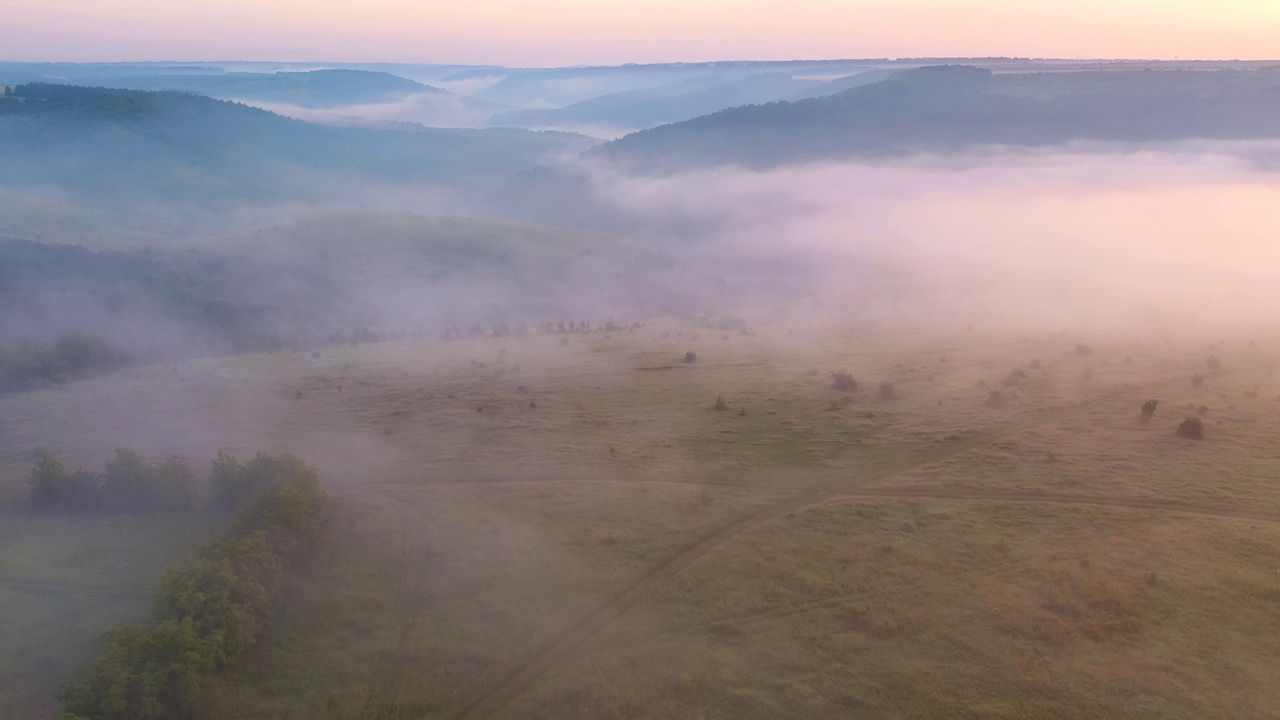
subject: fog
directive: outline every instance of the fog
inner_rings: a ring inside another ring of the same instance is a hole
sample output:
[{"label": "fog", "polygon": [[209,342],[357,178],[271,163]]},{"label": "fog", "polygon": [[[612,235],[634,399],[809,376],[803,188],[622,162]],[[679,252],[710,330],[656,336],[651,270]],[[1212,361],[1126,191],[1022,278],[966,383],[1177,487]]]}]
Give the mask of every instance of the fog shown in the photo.
[{"label": "fog", "polygon": [[478,128],[486,126],[493,114],[493,108],[489,108],[461,95],[440,93],[408,94],[392,102],[344,105],[331,108],[316,108],[235,98],[229,99],[289,117],[312,122],[370,127],[376,127],[390,123],[413,123],[440,128]]},{"label": "fog", "polygon": [[729,276],[744,292],[735,302],[772,302],[789,293],[821,295],[864,284],[893,284],[917,307],[970,303],[984,313],[1032,323],[1045,321],[1073,326],[1138,326],[1151,323],[1216,326],[1271,322],[1271,308],[1280,296],[1272,271],[1280,254],[1280,176],[1268,168],[1280,145],[1267,143],[1191,143],[1138,149],[1092,145],[1046,150],[991,149],[958,156],[923,156],[883,163],[824,163],[766,171],[726,168],[658,176],[631,175],[602,164],[580,165],[595,203],[629,222],[634,237],[667,247],[704,274]]}]

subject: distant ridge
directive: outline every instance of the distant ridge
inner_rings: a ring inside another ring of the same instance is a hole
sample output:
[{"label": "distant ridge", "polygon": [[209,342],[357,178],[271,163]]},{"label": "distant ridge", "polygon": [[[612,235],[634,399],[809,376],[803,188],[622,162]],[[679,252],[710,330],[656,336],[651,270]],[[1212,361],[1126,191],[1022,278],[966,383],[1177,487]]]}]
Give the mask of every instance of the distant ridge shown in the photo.
[{"label": "distant ridge", "polygon": [[1196,139],[1256,139],[1280,137],[1280,67],[1204,72],[1186,69],[1115,69],[1062,72],[995,73],[983,68],[950,65],[904,70],[882,81],[825,97],[733,109],[633,134],[597,148],[593,156],[619,161],[629,168],[655,170],[727,164],[766,167],[819,160],[925,151],[944,152],[985,144],[1040,146],[1080,140],[1138,142]]}]

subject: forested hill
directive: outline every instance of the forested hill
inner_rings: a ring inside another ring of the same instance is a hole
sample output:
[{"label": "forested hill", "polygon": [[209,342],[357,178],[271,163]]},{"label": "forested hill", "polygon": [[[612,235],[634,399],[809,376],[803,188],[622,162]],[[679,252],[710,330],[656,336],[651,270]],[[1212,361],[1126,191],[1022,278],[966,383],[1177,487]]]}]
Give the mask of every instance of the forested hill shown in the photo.
[{"label": "forested hill", "polygon": [[826,97],[737,108],[629,135],[592,151],[636,169],[658,170],[725,164],[766,167],[818,160],[922,151],[949,151],[982,144],[1049,145],[1077,140],[1146,142],[1191,139],[1248,139],[1280,137],[1280,66],[1248,70],[1099,70],[1080,72],[994,74],[988,70],[964,66],[934,66],[901,72],[885,80]]},{"label": "forested hill", "polygon": [[133,75],[88,77],[77,80],[79,84],[138,90],[179,90],[217,97],[285,103],[312,108],[327,108],[353,104],[387,102],[404,95],[426,93],[447,95],[451,93],[388,73],[338,69],[326,69],[301,72],[254,73],[241,72],[223,73]]},{"label": "forested hill", "polygon": [[239,104],[179,92],[149,92],[44,84],[21,85],[0,99],[0,147],[5,147],[5,160],[0,165],[0,185],[18,190],[54,187],[82,200],[128,205],[134,203],[195,203],[211,206],[248,201],[328,201],[381,181],[469,191],[477,190],[583,142],[578,135],[513,130],[446,130],[410,125],[384,130],[326,126],[298,121]]}]

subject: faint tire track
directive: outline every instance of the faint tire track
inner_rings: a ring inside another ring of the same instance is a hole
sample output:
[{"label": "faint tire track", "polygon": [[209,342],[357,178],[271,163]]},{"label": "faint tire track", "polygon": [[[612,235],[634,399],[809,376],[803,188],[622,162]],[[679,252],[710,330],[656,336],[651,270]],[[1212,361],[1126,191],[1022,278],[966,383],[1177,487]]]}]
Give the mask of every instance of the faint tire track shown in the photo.
[{"label": "faint tire track", "polygon": [[425,542],[420,532],[410,529],[416,526],[406,515],[404,505],[396,502],[395,510],[401,536],[401,577],[400,600],[394,612],[397,628],[389,635],[380,652],[374,677],[359,715],[360,720],[393,720],[401,716],[401,692],[405,671],[400,661],[409,651],[422,619],[421,591],[426,582]]},{"label": "faint tire track", "polygon": [[[503,710],[544,674],[580,647],[608,623],[630,609],[648,589],[677,574],[748,529],[825,501],[812,499],[812,493],[841,494],[848,481],[837,480],[812,489],[805,493],[746,515],[720,528],[704,534],[677,549],[662,562],[612,594],[579,621],[551,638],[510,671],[490,690],[466,706],[456,715],[457,719],[490,717]],[[1065,420],[1123,400],[1144,396],[1152,392],[1190,382],[1190,377],[1178,377],[1104,396],[1072,406],[1056,408],[1033,417],[981,432],[951,444],[889,462],[865,472],[858,478],[861,482],[874,482],[973,450],[1005,437]]]}]

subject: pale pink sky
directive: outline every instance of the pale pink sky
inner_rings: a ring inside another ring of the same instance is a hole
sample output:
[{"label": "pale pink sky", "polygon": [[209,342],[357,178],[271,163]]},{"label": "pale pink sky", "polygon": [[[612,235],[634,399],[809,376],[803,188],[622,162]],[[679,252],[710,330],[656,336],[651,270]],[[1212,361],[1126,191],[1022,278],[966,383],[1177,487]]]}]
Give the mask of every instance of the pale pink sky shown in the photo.
[{"label": "pale pink sky", "polygon": [[482,63],[531,66],[746,59],[1012,55],[1033,57],[1257,59],[1280,59],[1280,0],[5,0],[0,16],[0,60],[134,61],[139,60],[268,60],[365,62]]}]

